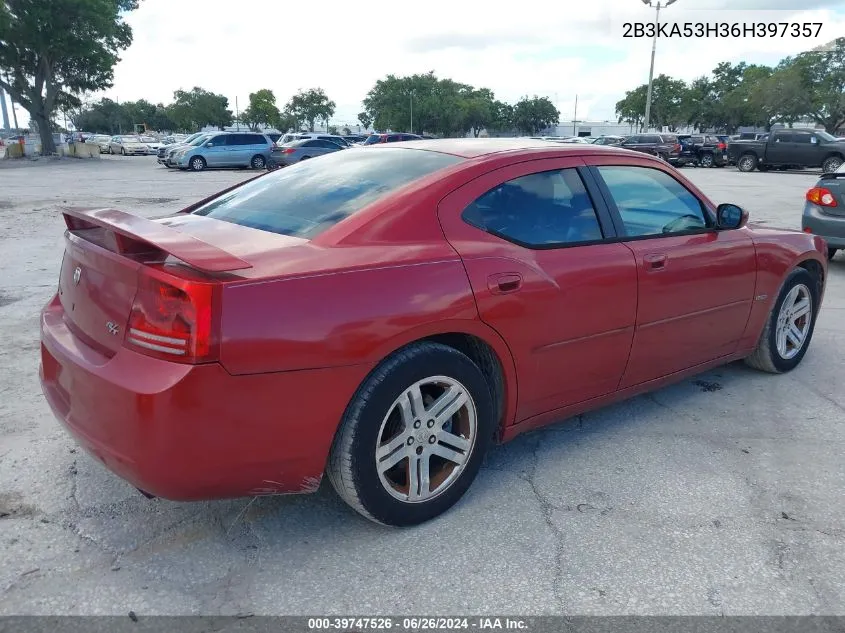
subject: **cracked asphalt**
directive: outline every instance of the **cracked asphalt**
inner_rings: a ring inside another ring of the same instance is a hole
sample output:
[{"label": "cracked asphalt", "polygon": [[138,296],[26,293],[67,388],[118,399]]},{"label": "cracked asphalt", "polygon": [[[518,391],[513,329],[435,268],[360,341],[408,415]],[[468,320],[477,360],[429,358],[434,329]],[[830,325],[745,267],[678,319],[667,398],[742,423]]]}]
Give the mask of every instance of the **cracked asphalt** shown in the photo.
[{"label": "cracked asphalt", "polygon": [[[38,386],[38,311],[55,290],[63,245],[59,205],[113,206],[147,216],[166,213],[252,174],[247,171],[177,173],[156,166],[152,158],[105,157],[98,163],[68,160],[0,164],[0,614],[314,614],[704,614],[845,615],[845,389],[845,256],[832,261],[827,294],[810,350],[799,370],[784,376],[764,375],[736,363],[659,391],[549,427],[493,449],[465,499],[442,518],[413,529],[393,530],[367,522],[341,503],[326,482],[315,495],[185,504],[146,499],[83,453],[53,419]],[[683,170],[717,202],[735,202],[748,208],[754,221],[798,229],[804,193],[816,176],[790,173],[742,174],[733,169]]]}]

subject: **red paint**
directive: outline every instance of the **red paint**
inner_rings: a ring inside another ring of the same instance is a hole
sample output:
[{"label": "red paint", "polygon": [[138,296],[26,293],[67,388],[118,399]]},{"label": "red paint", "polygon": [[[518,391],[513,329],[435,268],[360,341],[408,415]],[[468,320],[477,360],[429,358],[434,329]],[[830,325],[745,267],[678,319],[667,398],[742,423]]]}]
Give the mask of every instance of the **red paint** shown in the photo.
[{"label": "red paint", "polygon": [[[497,184],[536,171],[610,164],[648,166],[675,176],[715,214],[715,205],[679,173],[651,157],[603,146],[559,146],[540,141],[478,139],[390,144],[463,155],[467,160],[400,190],[308,242],[184,213],[154,222],[112,210],[66,212],[69,231],[60,282],[61,292],[42,311],[42,387],[54,412],[83,446],[130,483],[154,495],[187,500],[267,493],[312,491],[320,479],[338,423],[361,381],[389,353],[422,338],[449,333],[471,335],[487,342],[499,359],[505,380],[501,439],[639,393],[743,356],[753,350],[784,276],[799,263],[812,259],[826,271],[825,243],[812,235],[756,228],[631,240],[620,239],[566,248],[530,250],[487,234],[465,223],[460,216],[467,204]],[[194,357],[168,361],[166,352],[153,356],[123,338],[135,303],[134,321],[151,334],[167,333],[172,314],[187,314],[171,327],[193,341],[192,318],[206,345]],[[160,291],[163,303],[160,319],[146,322],[137,313],[156,305],[151,276],[185,292]],[[78,285],[72,279],[77,265],[85,280]],[[120,334],[109,334],[107,321],[119,326]],[[176,257],[186,265],[163,265]]]}]

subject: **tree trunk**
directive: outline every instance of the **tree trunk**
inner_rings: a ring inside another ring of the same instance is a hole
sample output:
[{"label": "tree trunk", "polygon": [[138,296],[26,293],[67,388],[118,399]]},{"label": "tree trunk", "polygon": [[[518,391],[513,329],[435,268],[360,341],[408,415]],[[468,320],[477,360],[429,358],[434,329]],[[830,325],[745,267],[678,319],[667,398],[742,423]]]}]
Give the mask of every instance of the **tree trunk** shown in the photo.
[{"label": "tree trunk", "polygon": [[52,133],[52,127],[48,118],[44,116],[40,111],[36,113],[30,113],[32,121],[37,126],[42,145],[41,152],[42,156],[48,156],[56,153],[56,147]]}]

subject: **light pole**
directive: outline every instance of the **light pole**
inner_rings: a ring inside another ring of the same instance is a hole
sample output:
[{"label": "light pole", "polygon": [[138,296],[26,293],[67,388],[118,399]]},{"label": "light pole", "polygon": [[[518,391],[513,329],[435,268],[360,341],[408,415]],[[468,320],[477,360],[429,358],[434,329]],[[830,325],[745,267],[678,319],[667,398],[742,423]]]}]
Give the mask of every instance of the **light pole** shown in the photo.
[{"label": "light pole", "polygon": [[659,13],[661,8],[666,8],[678,0],[668,0],[663,4],[658,0],[655,5],[652,0],[640,0],[649,7],[654,7],[656,10],[654,26],[655,30],[654,34],[651,54],[651,58],[645,112],[645,118],[642,131],[647,131],[650,123],[650,114],[652,97],[653,79],[654,66],[658,28],[659,24]]}]

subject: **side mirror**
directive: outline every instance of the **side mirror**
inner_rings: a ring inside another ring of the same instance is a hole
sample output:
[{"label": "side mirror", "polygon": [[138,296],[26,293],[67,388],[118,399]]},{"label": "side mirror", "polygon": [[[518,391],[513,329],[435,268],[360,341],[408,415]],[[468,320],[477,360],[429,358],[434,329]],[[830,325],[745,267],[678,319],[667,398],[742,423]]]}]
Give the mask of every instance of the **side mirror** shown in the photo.
[{"label": "side mirror", "polygon": [[748,212],[737,205],[727,203],[721,204],[717,207],[717,225],[719,229],[724,230],[739,229],[746,225],[749,217]]},{"label": "side mirror", "polygon": [[213,142],[207,142],[205,145],[205,147],[212,147],[214,146]]}]

